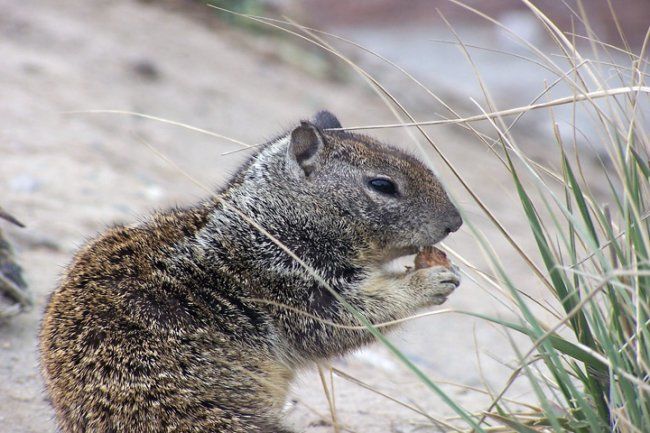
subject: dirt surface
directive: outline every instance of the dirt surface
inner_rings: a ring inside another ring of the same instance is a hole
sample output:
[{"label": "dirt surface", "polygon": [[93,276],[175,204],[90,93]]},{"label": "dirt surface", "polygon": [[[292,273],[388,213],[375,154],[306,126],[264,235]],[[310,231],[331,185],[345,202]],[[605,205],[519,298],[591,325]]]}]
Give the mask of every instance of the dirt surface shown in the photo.
[{"label": "dirt surface", "polygon": [[[124,115],[70,113],[95,109],[132,110],[186,123],[254,144],[262,142],[324,107],[334,111],[345,125],[394,121],[388,109],[370,91],[354,83],[327,83],[255,50],[259,37],[231,29],[211,30],[182,15],[151,4],[132,1],[0,0],[0,192],[0,204],[27,225],[26,230],[2,225],[15,246],[36,302],[35,308],[0,327],[0,432],[55,432],[54,424],[37,366],[37,332],[42,310],[62,268],[81,244],[110,224],[135,222],[155,208],[191,203],[225,180],[245,154],[220,155],[239,148],[237,144],[186,129]],[[446,382],[481,388],[484,381],[499,391],[511,370],[502,364],[515,361],[507,334],[485,323],[462,315],[445,313],[410,322],[390,338],[426,373],[457,401],[474,411],[485,407],[487,396]],[[431,130],[432,137],[466,180],[499,217],[523,248],[533,247],[505,172],[489,151],[479,143],[451,129]],[[436,417],[453,415],[450,409],[382,347],[375,345],[332,364],[380,391]],[[333,382],[339,423],[355,432],[411,432],[428,421],[425,417],[380,395],[337,377]],[[431,150],[424,157],[435,166],[469,219],[485,233],[521,286],[542,300],[551,296],[535,289],[537,282]],[[287,408],[287,422],[299,431],[332,432],[328,406],[315,368],[301,373]],[[443,307],[508,315],[492,295],[467,279]],[[446,243],[473,263],[483,263],[482,256],[466,226]],[[420,152],[411,139],[401,130],[373,134]],[[524,400],[530,393],[524,382],[513,389]],[[166,155],[173,163],[160,158],[147,143]],[[439,431],[431,426],[416,431]]]}]

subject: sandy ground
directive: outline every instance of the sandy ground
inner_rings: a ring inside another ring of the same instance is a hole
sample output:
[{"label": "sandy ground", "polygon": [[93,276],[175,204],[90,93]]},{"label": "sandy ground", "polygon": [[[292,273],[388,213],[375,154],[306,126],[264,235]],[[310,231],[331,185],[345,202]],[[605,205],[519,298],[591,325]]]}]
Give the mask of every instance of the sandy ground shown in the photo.
[{"label": "sandy ground", "polygon": [[[26,230],[2,226],[14,242],[36,302],[33,310],[0,327],[0,432],[55,432],[55,426],[37,367],[36,337],[42,310],[62,268],[79,245],[111,223],[135,221],[155,208],[191,203],[208,192],[145,146],[149,142],[200,183],[210,188],[222,183],[244,155],[220,155],[239,147],[227,141],[168,125],[122,115],[69,114],[73,111],[96,109],[134,110],[213,130],[251,144],[261,142],[324,107],[336,113],[345,125],[376,123],[394,120],[378,98],[358,85],[325,82],[255,51],[257,37],[230,29],[211,30],[193,20],[159,7],[131,1],[0,0],[0,203],[27,224]],[[390,338],[426,373],[440,381],[440,387],[469,409],[483,409],[487,398],[445,381],[481,388],[484,381],[496,389],[502,387],[511,371],[500,363],[514,361],[507,335],[486,323],[456,314],[442,314],[411,322]],[[499,217],[525,249],[532,245],[507,177],[493,157],[480,143],[451,129],[435,129],[431,135],[466,180]],[[338,422],[355,432],[383,432],[438,431],[433,428],[418,429],[427,419],[411,410],[341,378],[334,379]],[[452,412],[378,344],[333,364],[402,402],[410,402],[436,418]],[[430,151],[429,158],[472,223],[484,231],[522,287],[541,299],[551,296],[535,289],[537,283],[438,158]],[[330,432],[329,410],[315,369],[301,373],[288,407],[287,422],[300,431]],[[467,278],[445,307],[495,314],[505,311],[485,292]],[[472,262],[483,263],[481,255],[466,226],[447,243]],[[376,134],[417,151],[406,134],[394,131]],[[525,399],[528,392],[524,382],[514,390]]]}]

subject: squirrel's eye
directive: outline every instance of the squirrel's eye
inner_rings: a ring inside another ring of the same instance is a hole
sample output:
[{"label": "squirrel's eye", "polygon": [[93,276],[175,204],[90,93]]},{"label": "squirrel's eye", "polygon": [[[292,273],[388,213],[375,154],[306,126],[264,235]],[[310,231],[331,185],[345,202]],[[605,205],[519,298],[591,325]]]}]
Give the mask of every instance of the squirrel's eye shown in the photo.
[{"label": "squirrel's eye", "polygon": [[373,189],[383,194],[390,195],[397,195],[397,188],[394,182],[388,179],[380,178],[371,179],[368,183]]}]

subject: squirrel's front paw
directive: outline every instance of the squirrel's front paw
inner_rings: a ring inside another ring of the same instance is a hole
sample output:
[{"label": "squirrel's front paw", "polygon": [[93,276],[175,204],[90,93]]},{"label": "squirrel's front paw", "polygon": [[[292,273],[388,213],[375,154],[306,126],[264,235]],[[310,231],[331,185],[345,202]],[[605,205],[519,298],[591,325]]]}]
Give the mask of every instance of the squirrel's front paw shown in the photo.
[{"label": "squirrel's front paw", "polygon": [[459,270],[456,266],[452,265],[449,267],[438,266],[413,270],[412,281],[418,294],[424,298],[424,303],[428,305],[439,305],[446,301],[447,297],[457,288],[460,283],[460,274]]}]

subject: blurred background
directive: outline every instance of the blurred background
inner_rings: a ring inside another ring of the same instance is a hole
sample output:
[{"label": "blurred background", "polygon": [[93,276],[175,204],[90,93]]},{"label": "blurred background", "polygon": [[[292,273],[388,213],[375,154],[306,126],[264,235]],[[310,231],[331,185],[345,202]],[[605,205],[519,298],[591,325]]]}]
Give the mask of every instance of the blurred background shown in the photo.
[{"label": "blurred background", "polygon": [[[34,306],[0,324],[0,432],[55,432],[55,426],[38,371],[36,340],[42,309],[62,270],[82,243],[112,223],[134,223],[156,208],[191,204],[222,185],[248,153],[222,135],[249,144],[262,143],[324,107],[334,112],[345,126],[396,123],[391,111],[355,71],[335,56],[298,37],[261,23],[210,8],[196,0],[0,0],[0,206],[27,226],[23,229],[0,219],[0,228],[12,251],[11,261],[19,264]],[[478,71],[499,110],[530,104],[550,86],[542,101],[574,94],[565,84],[554,85],[559,70],[571,74],[572,62],[559,50],[529,7],[517,0],[465,1],[466,7],[446,0],[380,1],[247,1],[212,2],[235,12],[290,20],[346,38],[402,67],[461,116],[475,115],[488,106],[477,76]],[[501,387],[510,374],[514,358],[509,336],[483,322],[453,314],[441,314],[410,323],[391,337],[402,350],[453,397],[472,410],[480,410],[490,398],[469,387]],[[650,3],[646,0],[611,0],[616,20],[607,0],[565,1],[546,0],[533,2],[559,25],[610,87],[629,86],[632,57],[614,48],[599,58],[591,47],[622,47],[639,53],[650,22]],[[496,215],[524,250],[535,249],[509,178],[490,147],[457,124],[426,128],[433,142],[469,187]],[[419,154],[438,172],[469,220],[482,230],[527,294],[554,302],[474,202],[467,190],[426,140],[409,129],[368,130],[367,133]],[[351,432],[437,431],[419,414],[359,385],[337,378],[334,386],[340,422]],[[333,364],[378,390],[439,417],[451,412],[378,345],[352,355]],[[420,121],[455,117],[444,105],[390,64],[341,39],[327,38],[334,48],[373,76]],[[287,418],[299,431],[332,432],[328,407],[315,371],[302,374],[287,407]],[[560,133],[583,154],[586,173],[603,157],[592,112],[569,106],[553,109]],[[541,110],[524,115],[511,132],[534,161],[558,167],[550,111]],[[509,315],[491,293],[468,278],[444,307]],[[466,227],[447,241],[447,246],[480,270],[489,268]],[[219,134],[214,135],[126,113],[133,112],[181,123]],[[531,391],[524,382],[511,391],[524,401]],[[508,31],[468,9],[476,8],[503,24]],[[495,135],[488,122],[475,125],[481,133]],[[0,291],[0,301],[9,304],[17,300]],[[594,177],[593,189],[598,196],[599,179]],[[468,62],[461,40],[474,63]],[[121,110],[120,114],[92,110]]]}]

